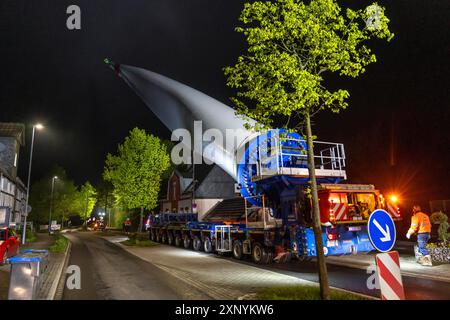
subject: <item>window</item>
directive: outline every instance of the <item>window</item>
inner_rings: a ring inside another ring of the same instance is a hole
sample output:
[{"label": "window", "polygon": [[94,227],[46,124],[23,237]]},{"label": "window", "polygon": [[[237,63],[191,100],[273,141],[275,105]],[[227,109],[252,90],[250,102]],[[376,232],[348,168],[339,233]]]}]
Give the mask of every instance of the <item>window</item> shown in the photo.
[{"label": "window", "polygon": [[330,193],[329,195],[329,199],[328,199],[330,203],[334,203],[334,204],[338,203],[343,204],[348,204],[348,198],[346,193]]},{"label": "window", "polygon": [[0,229],[0,241],[2,241],[6,240],[6,230],[4,229]]},{"label": "window", "polygon": [[376,204],[375,195],[372,193],[356,193],[355,195],[356,201],[356,205],[360,205],[368,208],[370,212],[374,211],[376,208]]}]

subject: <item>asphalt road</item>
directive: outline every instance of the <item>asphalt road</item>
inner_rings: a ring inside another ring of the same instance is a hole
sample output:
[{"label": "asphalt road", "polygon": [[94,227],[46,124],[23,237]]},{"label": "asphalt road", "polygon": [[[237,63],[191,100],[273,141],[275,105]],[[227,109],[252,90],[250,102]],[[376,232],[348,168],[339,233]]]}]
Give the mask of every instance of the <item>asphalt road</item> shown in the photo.
[{"label": "asphalt road", "polygon": [[81,273],[81,289],[75,289],[69,290],[66,285],[62,296],[64,300],[92,300],[115,299],[165,299],[169,300],[182,299],[207,299],[201,292],[179,283],[180,281],[154,266],[130,254],[113,244],[108,242],[103,239],[88,232],[66,233],[72,244],[69,265],[76,265],[80,267]]},{"label": "asphalt road", "polygon": [[[65,288],[63,299],[212,299],[205,292],[178,279],[169,272],[165,272],[153,264],[153,260],[145,261],[127,252],[121,248],[91,233],[84,232],[67,234],[72,243],[72,250],[69,265],[78,265],[81,269],[81,290],[69,290]],[[328,268],[330,285],[376,297],[379,297],[379,291],[375,289],[369,290],[366,285],[369,275],[365,270],[328,264]],[[423,300],[428,299],[450,299],[450,283],[446,282],[403,276],[403,281],[407,298]],[[151,256],[159,262],[163,259],[166,268],[186,272],[192,272],[190,264],[198,263],[198,255],[207,255],[200,252],[192,255],[182,254],[187,250],[173,247],[165,251],[161,246],[158,259],[156,250]],[[315,262],[303,262],[293,261],[288,264],[273,264],[257,268],[268,270],[306,280],[318,282]],[[223,278],[223,283],[228,283],[227,272],[214,272],[215,282]],[[236,266],[246,264],[255,267],[253,263],[244,260],[238,262],[231,258],[224,258]],[[208,266],[219,271],[224,262],[211,260],[212,265]],[[207,280],[206,273],[195,275],[197,281]]]}]

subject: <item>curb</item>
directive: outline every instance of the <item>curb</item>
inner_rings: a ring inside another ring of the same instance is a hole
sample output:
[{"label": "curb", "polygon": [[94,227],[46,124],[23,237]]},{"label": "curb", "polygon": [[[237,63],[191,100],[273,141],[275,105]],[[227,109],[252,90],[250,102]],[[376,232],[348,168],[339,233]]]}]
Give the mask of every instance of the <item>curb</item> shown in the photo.
[{"label": "curb", "polygon": [[57,272],[57,275],[54,280],[48,295],[47,296],[46,300],[60,300],[60,296],[59,299],[55,299],[57,292],[58,287],[60,287],[61,280],[63,279],[65,274],[63,272],[67,265],[69,260],[71,247],[71,243],[69,239],[66,238],[68,242],[68,244],[64,254],[65,255],[64,260],[61,264]]}]

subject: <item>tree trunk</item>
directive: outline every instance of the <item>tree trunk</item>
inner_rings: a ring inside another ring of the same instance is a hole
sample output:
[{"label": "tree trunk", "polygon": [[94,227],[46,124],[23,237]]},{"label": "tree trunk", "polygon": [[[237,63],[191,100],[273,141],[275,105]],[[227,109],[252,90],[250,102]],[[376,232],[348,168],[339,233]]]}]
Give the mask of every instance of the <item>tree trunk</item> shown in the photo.
[{"label": "tree trunk", "polygon": [[142,232],[143,226],[143,221],[144,209],[142,206],[140,212],[140,217],[139,226],[137,232]]},{"label": "tree trunk", "polygon": [[306,124],[307,143],[308,151],[308,165],[310,182],[312,199],[313,219],[313,225],[317,256],[317,261],[319,272],[319,278],[321,294],[321,298],[328,301],[330,298],[327,270],[323,248],[322,231],[321,223],[317,185],[315,173],[314,152],[312,134],[310,115],[308,113],[305,118]]}]

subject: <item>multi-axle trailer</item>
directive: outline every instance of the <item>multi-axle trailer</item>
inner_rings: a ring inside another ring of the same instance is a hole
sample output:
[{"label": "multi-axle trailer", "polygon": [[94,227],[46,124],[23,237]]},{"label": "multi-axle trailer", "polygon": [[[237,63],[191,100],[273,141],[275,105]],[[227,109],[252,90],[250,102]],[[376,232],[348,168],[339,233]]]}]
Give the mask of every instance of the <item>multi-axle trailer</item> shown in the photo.
[{"label": "multi-axle trailer", "polygon": [[[290,133],[281,138],[275,134],[270,138],[257,136],[256,151],[244,153],[244,159],[238,169],[241,193],[244,204],[241,216],[234,214],[227,215],[226,203],[240,201],[236,199],[223,200],[220,214],[215,214],[215,208],[201,221],[197,221],[196,214],[180,213],[162,213],[151,218],[150,239],[155,241],[206,252],[231,253],[234,258],[241,259],[247,255],[256,263],[265,264],[273,261],[282,262],[289,261],[293,256],[302,260],[316,256],[316,247],[312,224],[312,207],[308,191],[308,174],[303,142],[297,135]],[[321,149],[316,159],[317,163],[320,214],[325,255],[337,255],[354,254],[373,250],[367,231],[366,226],[370,213],[376,209],[386,209],[396,221],[401,218],[397,207],[384,198],[382,194],[372,185],[337,183],[345,177],[344,164],[345,157],[343,146],[339,144],[319,143],[328,147]],[[262,152],[262,139],[266,145],[270,152]],[[248,149],[252,149],[253,141],[248,144]]]},{"label": "multi-axle trailer", "polygon": [[[214,99],[194,89],[159,74],[137,67],[117,64],[106,58],[104,62],[132,88],[156,116],[174,133],[181,128],[195,135],[200,119],[202,129],[217,132],[227,139],[227,146],[223,145],[223,138],[199,142],[188,138],[180,138],[180,143],[204,159],[216,164],[237,181],[244,206],[239,216],[227,213],[226,203],[236,199],[226,199],[217,205],[222,207],[219,215],[214,208],[199,222],[193,214],[162,213],[151,218],[150,239],[208,252],[231,253],[237,260],[248,254],[258,263],[289,260],[293,256],[303,259],[316,256],[316,250],[312,226],[311,201],[309,195],[309,174],[306,142],[300,134],[276,129],[258,132],[247,130],[247,124],[256,125],[255,121],[238,117],[233,109]],[[342,144],[314,141],[314,173],[319,186],[320,214],[325,255],[337,255],[371,251],[373,248],[369,240],[366,225],[369,214],[376,209],[386,209],[395,220],[401,219],[396,205],[387,201],[373,185],[340,184],[346,179],[344,146]],[[228,141],[230,131],[238,134]],[[204,146],[215,152],[202,152]]]}]

